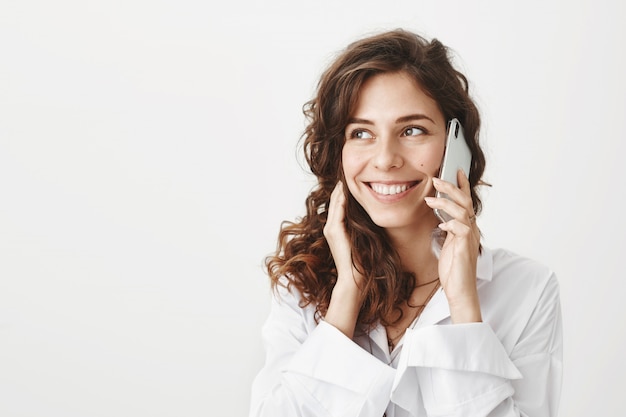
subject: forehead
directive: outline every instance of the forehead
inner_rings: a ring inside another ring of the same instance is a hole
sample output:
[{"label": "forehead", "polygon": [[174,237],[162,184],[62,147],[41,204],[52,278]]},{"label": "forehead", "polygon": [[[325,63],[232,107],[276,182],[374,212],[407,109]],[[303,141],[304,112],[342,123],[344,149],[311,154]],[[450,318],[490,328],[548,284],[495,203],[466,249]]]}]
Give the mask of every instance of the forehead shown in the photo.
[{"label": "forehead", "polygon": [[375,120],[380,119],[401,117],[406,114],[419,113],[427,115],[434,120],[444,120],[439,105],[421,86],[415,79],[405,72],[392,72],[373,75],[364,82],[359,91],[351,116]]}]

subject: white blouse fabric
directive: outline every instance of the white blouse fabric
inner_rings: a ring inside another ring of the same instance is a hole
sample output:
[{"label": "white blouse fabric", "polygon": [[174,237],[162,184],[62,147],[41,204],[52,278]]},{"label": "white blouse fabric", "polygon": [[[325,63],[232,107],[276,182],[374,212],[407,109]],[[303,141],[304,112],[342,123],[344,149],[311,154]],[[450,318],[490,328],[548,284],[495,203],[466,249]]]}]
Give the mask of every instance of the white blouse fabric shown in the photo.
[{"label": "white blouse fabric", "polygon": [[442,290],[437,291],[419,318],[408,330],[393,352],[389,353],[385,327],[380,325],[366,333],[358,334],[352,340],[328,323],[314,321],[315,306],[299,307],[300,295],[280,288],[279,295],[273,299],[271,311],[262,331],[267,361],[253,382],[250,417],[382,417],[455,416],[473,417],[520,416],[539,417],[556,416],[560,397],[562,370],[562,332],[558,282],[554,274],[542,265],[504,250],[490,250],[484,247],[477,266],[477,286],[481,304],[483,323],[451,324],[448,303]]}]

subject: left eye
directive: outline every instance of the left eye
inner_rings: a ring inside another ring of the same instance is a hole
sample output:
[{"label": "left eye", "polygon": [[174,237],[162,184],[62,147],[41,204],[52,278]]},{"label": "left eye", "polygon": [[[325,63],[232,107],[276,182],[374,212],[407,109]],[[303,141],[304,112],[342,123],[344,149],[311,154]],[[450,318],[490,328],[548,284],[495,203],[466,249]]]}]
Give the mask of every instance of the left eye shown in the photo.
[{"label": "left eye", "polygon": [[416,127],[408,127],[410,128],[406,128],[403,133],[405,137],[406,136],[415,136],[419,135],[424,134],[424,130],[420,128]]}]

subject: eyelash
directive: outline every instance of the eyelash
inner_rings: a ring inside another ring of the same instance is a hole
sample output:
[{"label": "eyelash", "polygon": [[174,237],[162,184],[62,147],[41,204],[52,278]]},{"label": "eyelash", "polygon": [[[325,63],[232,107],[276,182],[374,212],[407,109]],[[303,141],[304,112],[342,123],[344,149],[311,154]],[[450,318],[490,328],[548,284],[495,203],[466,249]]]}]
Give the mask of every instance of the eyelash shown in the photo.
[{"label": "eyelash", "polygon": [[[402,131],[402,135],[404,136],[419,136],[427,134],[428,132],[426,129],[420,126],[407,126],[409,127],[405,127]],[[355,129],[351,131],[350,130],[349,138],[352,139],[363,139],[356,136],[361,133],[366,133],[373,137],[375,136],[370,132],[364,129]],[[421,131],[421,132],[422,133],[413,135],[409,134],[407,135],[406,132],[413,129],[415,129]],[[369,139],[370,138],[366,138],[364,139]]]},{"label": "eyelash", "polygon": [[[360,133],[366,133],[373,137],[375,136],[366,130],[362,129],[355,129],[350,132],[349,137],[351,139],[364,139],[356,136]],[[365,138],[368,139],[370,138]]]},{"label": "eyelash", "polygon": [[[403,129],[403,135],[408,136],[418,136],[423,135],[428,133],[427,130],[422,127],[418,126],[409,126]],[[415,129],[421,131],[421,133],[416,135],[405,135],[406,132],[413,129]]]}]

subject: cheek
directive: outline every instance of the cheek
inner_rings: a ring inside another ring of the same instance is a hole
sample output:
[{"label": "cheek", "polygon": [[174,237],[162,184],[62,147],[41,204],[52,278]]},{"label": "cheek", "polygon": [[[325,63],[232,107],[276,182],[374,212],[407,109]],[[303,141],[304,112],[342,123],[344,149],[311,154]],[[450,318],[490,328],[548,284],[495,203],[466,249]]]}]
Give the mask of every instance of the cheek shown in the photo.
[{"label": "cheek", "polygon": [[344,151],[342,153],[342,164],[343,172],[345,180],[345,184],[352,195],[356,194],[357,188],[355,178],[362,170],[364,166],[364,158],[360,157],[358,153],[350,152],[346,152],[344,147]]},{"label": "cheek", "polygon": [[419,153],[416,159],[420,170],[421,171],[430,175],[434,176],[438,175],[441,164],[443,158],[444,148],[443,146],[434,146],[424,152],[424,151]]},{"label": "cheek", "polygon": [[361,159],[357,153],[345,151],[345,147],[342,153],[342,164],[344,175],[347,181],[350,181],[360,171],[363,164]]}]

